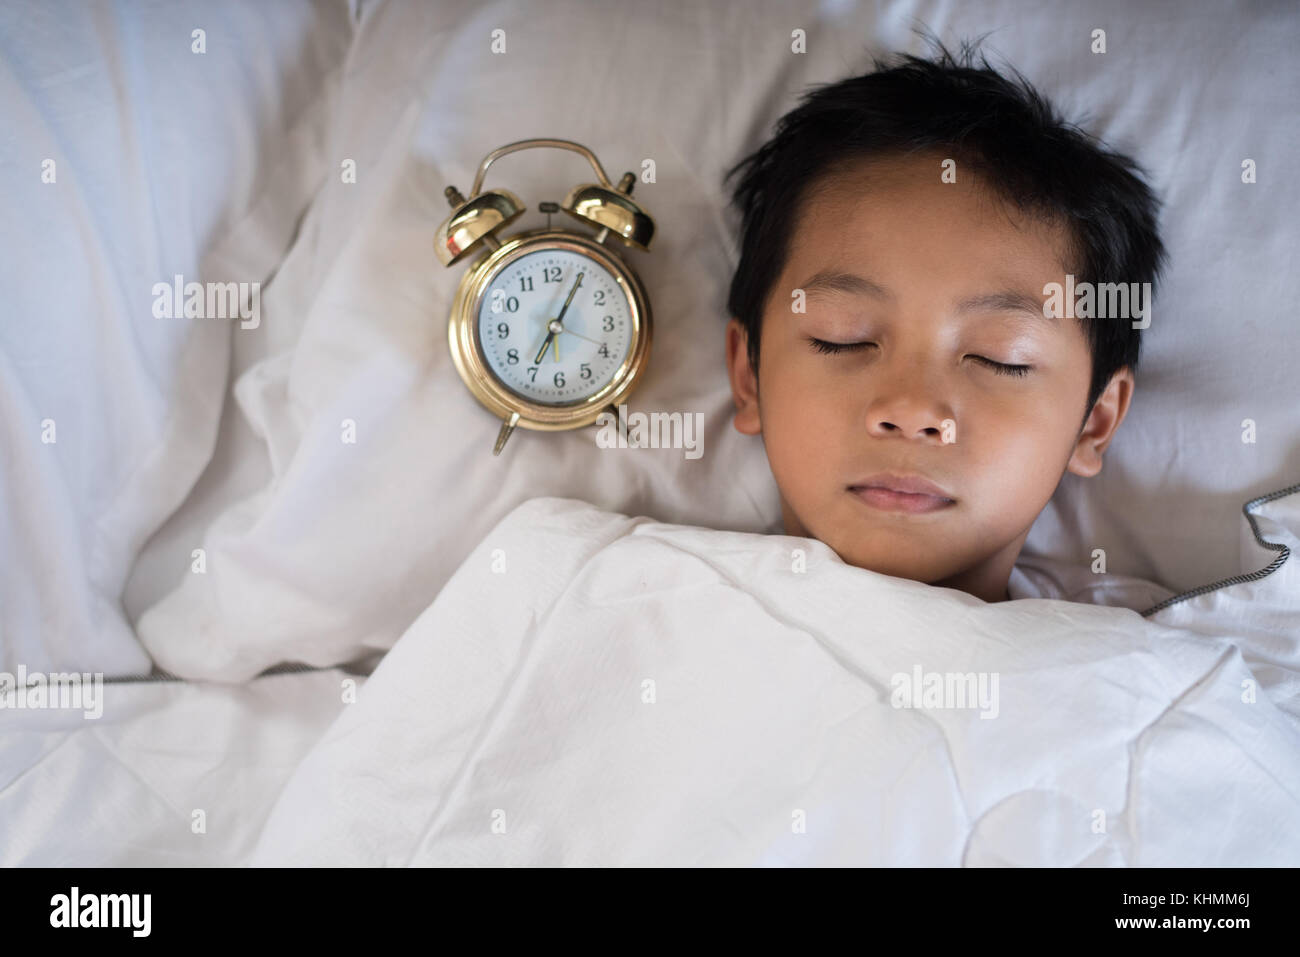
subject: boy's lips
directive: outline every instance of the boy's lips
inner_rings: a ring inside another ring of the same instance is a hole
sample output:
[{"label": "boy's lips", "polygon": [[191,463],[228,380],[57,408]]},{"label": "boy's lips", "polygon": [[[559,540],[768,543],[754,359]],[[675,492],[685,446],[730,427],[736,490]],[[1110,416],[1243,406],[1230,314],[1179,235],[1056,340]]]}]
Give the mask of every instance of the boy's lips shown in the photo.
[{"label": "boy's lips", "polygon": [[920,476],[895,473],[879,473],[855,482],[847,488],[866,504],[885,510],[917,513],[937,511],[955,504],[955,499],[943,488]]}]

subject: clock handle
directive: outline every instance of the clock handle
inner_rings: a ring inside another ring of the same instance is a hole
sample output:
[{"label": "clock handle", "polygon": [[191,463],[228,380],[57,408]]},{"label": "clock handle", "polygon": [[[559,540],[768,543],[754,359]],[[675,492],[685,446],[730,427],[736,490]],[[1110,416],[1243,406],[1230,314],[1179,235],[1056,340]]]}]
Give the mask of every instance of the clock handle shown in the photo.
[{"label": "clock handle", "polygon": [[511,413],[510,417],[504,421],[497,437],[493,452],[494,456],[499,455],[520,418],[520,414],[516,411]]},{"label": "clock handle", "polygon": [[600,184],[609,190],[614,188],[596,156],[586,147],[573,141],[549,138],[536,138],[509,143],[492,151],[483,160],[476,174],[471,191],[471,198],[479,195],[485,175],[494,161],[510,153],[529,148],[552,148],[568,150],[578,153],[588,160],[598,177]]}]

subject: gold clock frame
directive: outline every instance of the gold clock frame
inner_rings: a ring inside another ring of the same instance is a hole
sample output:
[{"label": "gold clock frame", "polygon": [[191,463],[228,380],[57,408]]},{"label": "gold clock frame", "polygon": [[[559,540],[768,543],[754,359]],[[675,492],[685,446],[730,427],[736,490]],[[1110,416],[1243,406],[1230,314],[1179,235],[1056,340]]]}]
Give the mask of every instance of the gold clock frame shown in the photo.
[{"label": "gold clock frame", "polygon": [[[509,426],[541,431],[560,431],[593,424],[602,412],[616,406],[631,393],[647,366],[653,334],[653,322],[648,297],[632,266],[592,238],[566,230],[542,228],[518,233],[475,263],[463,278],[452,307],[448,331],[450,354],[462,379],[479,402]],[[585,398],[562,404],[544,404],[520,395],[501,381],[482,358],[478,320],[484,297],[494,278],[518,258],[542,250],[565,250],[589,257],[610,271],[626,296],[632,324],[632,343],[628,353],[605,387]]]}]

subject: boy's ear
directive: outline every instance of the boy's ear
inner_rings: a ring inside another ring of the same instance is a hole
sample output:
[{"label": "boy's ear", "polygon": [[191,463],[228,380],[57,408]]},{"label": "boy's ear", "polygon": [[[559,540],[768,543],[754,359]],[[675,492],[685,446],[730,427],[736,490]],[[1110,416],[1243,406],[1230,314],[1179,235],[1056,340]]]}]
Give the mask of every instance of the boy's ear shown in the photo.
[{"label": "boy's ear", "polygon": [[1102,470],[1102,456],[1127,413],[1135,386],[1133,373],[1127,366],[1115,373],[1093,407],[1076,441],[1075,447],[1067,466],[1067,471],[1086,477],[1094,476]]},{"label": "boy's ear", "polygon": [[738,432],[749,435],[759,434],[761,430],[758,402],[757,379],[748,357],[746,330],[739,320],[731,317],[726,328],[726,357],[731,388],[737,411],[732,423]]}]

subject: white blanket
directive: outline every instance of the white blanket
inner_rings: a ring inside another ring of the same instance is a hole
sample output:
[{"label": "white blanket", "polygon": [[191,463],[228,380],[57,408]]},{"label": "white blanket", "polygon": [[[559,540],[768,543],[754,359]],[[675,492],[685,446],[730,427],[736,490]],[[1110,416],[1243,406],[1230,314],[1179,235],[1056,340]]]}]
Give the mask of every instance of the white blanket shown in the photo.
[{"label": "white blanket", "polygon": [[[1300,657],[1296,650],[1297,559],[1260,581],[1222,590],[1183,628],[1148,620],[1130,610],[1037,599],[987,604],[967,595],[848,566],[818,541],[669,525],[611,513],[571,499],[539,498],[518,507],[491,532],[375,671],[359,696],[300,765],[272,812],[251,860],[256,864],[572,865],[1300,865]],[[933,681],[973,675],[974,699],[927,698]],[[1274,531],[1295,547],[1300,501],[1284,499],[1290,524]],[[1248,601],[1251,627],[1235,628]]]}]

